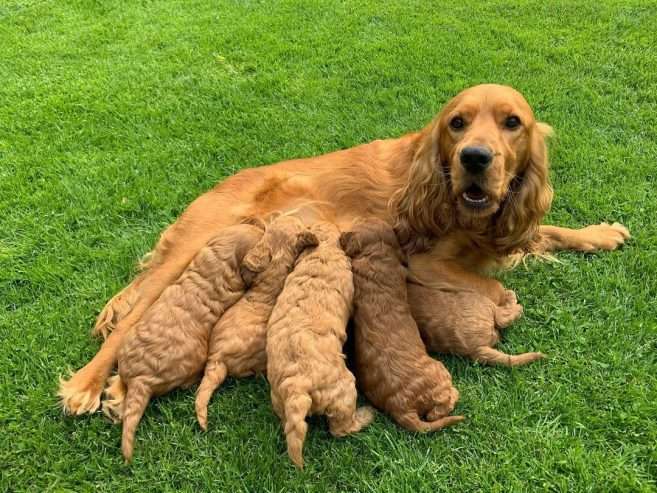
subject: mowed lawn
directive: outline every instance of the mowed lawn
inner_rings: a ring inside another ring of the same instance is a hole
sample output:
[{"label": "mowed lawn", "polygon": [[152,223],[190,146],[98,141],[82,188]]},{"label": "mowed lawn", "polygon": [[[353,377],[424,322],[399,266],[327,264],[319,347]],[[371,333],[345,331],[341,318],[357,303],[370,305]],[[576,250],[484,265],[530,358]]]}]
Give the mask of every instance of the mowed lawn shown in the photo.
[{"label": "mowed lawn", "polygon": [[[657,465],[657,5],[646,1],[517,2],[337,1],[1,1],[0,6],[0,491],[409,491],[656,491]],[[629,226],[634,238],[619,251],[601,254],[560,254],[558,263],[531,262],[501,277],[525,305],[525,316],[509,330],[501,347],[508,352],[540,350],[550,359],[519,369],[483,367],[458,357],[443,357],[462,396],[458,409],[468,420],[453,428],[430,436],[404,432],[382,414],[363,433],[341,440],[330,437],[324,420],[313,418],[305,449],[306,469],[300,472],[291,467],[265,379],[229,380],[210,403],[210,432],[202,433],[194,420],[192,391],[177,391],[152,403],[139,429],[134,464],[125,467],[119,452],[120,430],[99,414],[74,418],[63,415],[56,400],[57,378],[87,362],[100,345],[88,333],[103,303],[134,276],[136,262],[193,198],[241,168],[317,154],[419,129],[459,90],[484,81],[511,84],[526,95],[538,118],[555,126],[551,157],[556,197],[547,222],[573,227],[616,220]]]}]

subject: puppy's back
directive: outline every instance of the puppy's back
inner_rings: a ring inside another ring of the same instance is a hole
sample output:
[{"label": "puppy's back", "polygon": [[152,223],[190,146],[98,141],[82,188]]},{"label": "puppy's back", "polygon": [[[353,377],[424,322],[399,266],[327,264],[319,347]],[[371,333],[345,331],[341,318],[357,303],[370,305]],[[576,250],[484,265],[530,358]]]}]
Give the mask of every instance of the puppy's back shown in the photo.
[{"label": "puppy's back", "polygon": [[419,328],[423,340],[429,350],[444,353],[466,354],[471,348],[489,344],[498,339],[495,327],[495,305],[492,301],[477,293],[466,291],[446,291],[416,284],[408,284],[408,298],[411,312]]}]

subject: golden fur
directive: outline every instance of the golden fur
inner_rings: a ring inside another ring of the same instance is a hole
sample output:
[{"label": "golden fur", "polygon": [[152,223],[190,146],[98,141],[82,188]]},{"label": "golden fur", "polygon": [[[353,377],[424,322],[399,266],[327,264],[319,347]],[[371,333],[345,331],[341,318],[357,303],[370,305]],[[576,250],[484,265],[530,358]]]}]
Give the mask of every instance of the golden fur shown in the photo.
[{"label": "golden fur", "polygon": [[188,386],[197,381],[207,358],[208,336],[212,327],[226,309],[239,300],[245,289],[245,283],[240,274],[240,265],[247,254],[263,236],[263,231],[254,226],[244,224],[225,229],[201,250],[177,282],[168,287],[135,328],[125,339],[118,353],[118,374],[126,390],[122,413],[123,421],[122,452],[127,462],[131,460],[136,429],[151,397],[163,394],[179,386]]},{"label": "golden fur", "polygon": [[210,336],[209,353],[203,378],[197,392],[196,403],[197,418],[201,427],[207,430],[207,407],[215,389],[220,386],[228,375],[242,377],[258,373],[263,373],[266,369],[266,330],[268,321],[278,296],[298,256],[304,248],[318,245],[316,236],[306,229],[301,221],[291,216],[283,216],[272,223],[265,232],[265,237],[270,236],[269,241],[263,241],[245,258],[243,277],[254,278],[251,286],[242,298],[226,312],[215,326]]},{"label": "golden fur", "polygon": [[419,328],[423,340],[428,350],[465,356],[482,363],[509,366],[517,366],[526,364],[544,357],[543,353],[533,352],[516,355],[509,355],[493,348],[500,340],[499,330],[507,327],[521,316],[523,310],[512,291],[507,291],[506,299],[502,305],[497,305],[487,298],[475,292],[450,292],[409,283],[408,287],[408,299],[411,312]]},{"label": "golden fur", "polygon": [[303,445],[307,429],[306,416],[310,414],[327,414],[330,431],[334,436],[342,436],[358,431],[372,420],[374,414],[370,408],[357,408],[357,394],[354,377],[346,367],[342,348],[346,338],[346,327],[352,306],[353,286],[350,262],[338,245],[339,230],[330,223],[318,223],[312,229],[320,240],[319,246],[302,254],[295,268],[288,278],[272,313],[267,330],[267,376],[271,386],[271,396],[273,408],[281,420],[286,437],[288,453],[295,466],[303,467]]},{"label": "golden fur", "polygon": [[441,362],[433,359],[427,354],[416,324],[408,308],[406,288],[406,269],[403,265],[403,254],[394,233],[388,224],[377,220],[355,224],[353,231],[342,234],[341,243],[345,251],[352,259],[355,291],[354,298],[354,359],[357,379],[359,386],[374,405],[390,414],[401,426],[414,431],[433,431],[462,421],[463,416],[449,416],[458,401],[459,393],[453,386],[450,374]]},{"label": "golden fur", "polygon": [[[148,267],[132,283],[110,300],[98,318],[94,333],[108,336],[98,354],[69,380],[61,382],[59,394],[65,411],[78,414],[98,409],[102,388],[113,367],[121,341],[168,285],[176,280],[197,252],[219,231],[251,215],[262,217],[274,210],[289,210],[309,201],[328,202],[334,209],[332,220],[343,229],[359,217],[376,216],[396,226],[407,249],[416,252],[429,248],[426,252],[411,256],[410,265],[414,277],[427,281],[439,279],[453,286],[476,290],[499,304],[504,296],[504,288],[498,281],[481,275],[484,270],[503,261],[507,253],[517,250],[541,254],[560,249],[614,249],[630,235],[622,225],[603,224],[578,230],[539,225],[551,198],[545,142],[547,127],[535,121],[531,108],[518,92],[508,87],[488,84],[467,89],[450,101],[435,120],[421,131],[393,139],[381,140],[316,157],[288,161],[240,171],[194,201],[175,223],[165,230],[149,259]],[[476,180],[491,199],[487,210],[473,210],[462,204],[460,191],[474,179],[464,173],[457,158],[459,149],[472,142],[489,147],[497,155],[489,170]],[[522,126],[512,132],[502,127],[509,114],[521,117]],[[450,119],[459,113],[467,123],[463,131],[455,132],[449,128]]]}]

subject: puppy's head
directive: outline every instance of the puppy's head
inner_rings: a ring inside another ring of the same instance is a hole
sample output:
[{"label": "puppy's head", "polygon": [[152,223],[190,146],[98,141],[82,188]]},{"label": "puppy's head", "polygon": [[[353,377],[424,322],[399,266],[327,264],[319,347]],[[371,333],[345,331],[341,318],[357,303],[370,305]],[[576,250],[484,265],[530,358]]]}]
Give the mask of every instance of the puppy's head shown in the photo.
[{"label": "puppy's head", "polygon": [[359,220],[354,223],[349,231],[342,233],[340,237],[340,244],[342,248],[348,256],[354,258],[366,254],[374,249],[382,249],[388,251],[394,251],[398,258],[403,257],[400,246],[394,231],[390,225],[381,219],[375,218],[370,218]]},{"label": "puppy's head", "polygon": [[278,261],[286,258],[295,260],[304,249],[318,245],[318,239],[312,232],[308,230],[300,219],[291,215],[280,215],[267,226],[261,239],[249,253],[244,257],[241,268],[242,276],[246,283],[250,284],[257,273],[263,272],[272,261]]},{"label": "puppy's head", "polygon": [[340,232],[337,226],[331,222],[325,221],[317,221],[310,226],[310,230],[317,238],[321,242],[327,242],[333,244],[338,244],[340,236]]}]

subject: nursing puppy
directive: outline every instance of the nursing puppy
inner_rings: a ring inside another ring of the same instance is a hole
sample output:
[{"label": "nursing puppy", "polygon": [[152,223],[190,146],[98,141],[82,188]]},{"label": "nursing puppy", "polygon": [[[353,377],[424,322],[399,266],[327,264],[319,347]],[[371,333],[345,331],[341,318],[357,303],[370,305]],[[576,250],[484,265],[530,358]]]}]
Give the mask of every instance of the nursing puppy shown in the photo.
[{"label": "nursing puppy", "polygon": [[269,318],[287,277],[291,271],[298,256],[304,248],[317,245],[318,241],[315,235],[307,230],[303,230],[301,223],[297,218],[283,216],[274,222],[265,235],[269,237],[269,241],[262,241],[248,256],[243,265],[243,277],[254,277],[251,286],[242,298],[226,312],[212,330],[209,345],[209,354],[204,375],[198,390],[196,400],[196,410],[198,422],[203,429],[207,430],[207,412],[208,404],[216,388],[220,386],[228,375],[239,377],[266,372],[266,331]]},{"label": "nursing puppy", "polygon": [[458,401],[459,393],[452,385],[451,376],[443,364],[428,355],[408,306],[407,297],[405,260],[395,234],[389,225],[379,219],[355,223],[351,231],[342,234],[340,242],[345,252],[351,257],[355,291],[354,296],[354,341],[355,367],[358,384],[370,401],[377,407],[387,412],[403,427],[413,431],[433,431],[463,420],[463,416],[449,416]]},{"label": "nursing puppy", "polygon": [[346,327],[352,306],[353,284],[350,262],[339,246],[339,230],[331,223],[319,223],[311,228],[320,241],[319,246],[302,254],[288,279],[271,315],[267,330],[267,376],[271,386],[271,396],[273,408],[283,424],[286,437],[288,454],[296,466],[303,468],[303,446],[307,429],[306,416],[310,414],[327,414],[330,432],[338,437],[359,431],[373,420],[373,410],[368,407],[357,409],[357,393],[354,376],[347,369],[342,349],[346,336]]},{"label": "nursing puppy", "polygon": [[282,217],[270,225],[264,235],[260,228],[252,225],[239,225],[222,230],[207,246],[202,249],[176,283],[167,288],[130,334],[119,351],[118,374],[126,390],[123,406],[123,425],[122,450],[126,461],[131,461],[136,428],[151,397],[163,394],[179,386],[189,386],[198,380],[207,359],[209,333],[224,311],[238,301],[253,277],[253,270],[257,270],[261,264],[261,255],[270,249],[270,245],[295,245],[307,231],[300,220],[290,217]]},{"label": "nursing puppy", "polygon": [[500,340],[499,329],[506,328],[522,315],[522,305],[518,304],[515,295],[512,291],[506,291],[506,301],[499,306],[487,298],[471,291],[450,292],[416,284],[408,283],[408,298],[412,314],[418,325],[423,340],[430,351],[462,355],[482,363],[509,366],[517,366],[524,365],[545,357],[541,352],[532,352],[516,355],[509,355],[493,348]]}]

